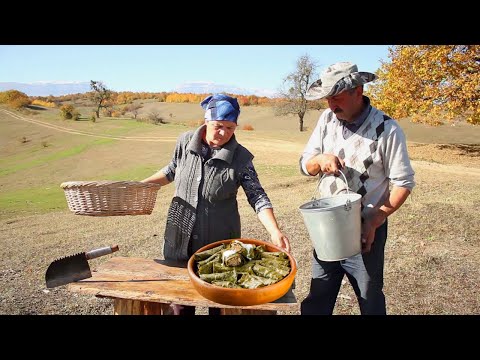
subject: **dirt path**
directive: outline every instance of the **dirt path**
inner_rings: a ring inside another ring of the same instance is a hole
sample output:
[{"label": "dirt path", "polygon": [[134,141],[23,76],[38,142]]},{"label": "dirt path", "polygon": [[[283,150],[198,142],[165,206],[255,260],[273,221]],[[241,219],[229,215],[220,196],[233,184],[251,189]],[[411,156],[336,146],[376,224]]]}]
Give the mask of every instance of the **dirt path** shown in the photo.
[{"label": "dirt path", "polygon": [[41,126],[56,130],[62,132],[68,133],[99,138],[118,140],[138,141],[157,142],[175,142],[177,137],[137,137],[121,136],[117,136],[102,134],[96,134],[88,132],[77,130],[73,130],[69,128],[56,125],[45,122],[42,121],[24,117],[13,112],[4,109],[0,109],[4,113],[16,119],[32,123]]}]

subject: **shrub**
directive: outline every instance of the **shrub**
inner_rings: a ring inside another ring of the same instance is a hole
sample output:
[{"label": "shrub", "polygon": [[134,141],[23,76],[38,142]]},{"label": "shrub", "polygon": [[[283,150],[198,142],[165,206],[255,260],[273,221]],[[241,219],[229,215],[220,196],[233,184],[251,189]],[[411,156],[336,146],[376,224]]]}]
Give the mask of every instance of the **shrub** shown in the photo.
[{"label": "shrub", "polygon": [[254,129],[252,125],[248,124],[245,124],[241,126],[241,129],[244,130],[249,131],[253,131]]},{"label": "shrub", "polygon": [[63,119],[72,119],[74,115],[75,112],[77,112],[74,107],[74,106],[70,104],[66,104],[66,105],[61,106],[60,111],[61,111],[61,115]]},{"label": "shrub", "polygon": [[150,111],[152,112],[148,113],[148,118],[150,121],[156,125],[161,124],[165,124],[164,119],[160,114],[159,112],[155,111]]},{"label": "shrub", "polygon": [[29,105],[30,103],[29,99],[28,98],[18,97],[20,98],[16,98],[9,101],[8,105],[13,108],[16,109],[20,109],[25,107]]},{"label": "shrub", "polygon": [[32,101],[32,105],[36,105],[45,107],[50,108],[55,108],[56,106],[57,105],[53,102],[45,101],[37,99]]},{"label": "shrub", "polygon": [[26,94],[16,90],[9,90],[4,92],[0,92],[0,103],[3,103],[10,107],[14,108],[15,109],[19,109],[26,106],[30,104],[30,102],[31,102],[29,98]]}]

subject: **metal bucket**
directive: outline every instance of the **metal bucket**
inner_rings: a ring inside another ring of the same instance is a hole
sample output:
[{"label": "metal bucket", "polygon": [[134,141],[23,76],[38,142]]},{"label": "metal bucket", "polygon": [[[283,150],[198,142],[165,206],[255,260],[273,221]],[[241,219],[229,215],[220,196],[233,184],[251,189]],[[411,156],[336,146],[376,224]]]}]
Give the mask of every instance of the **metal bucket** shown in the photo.
[{"label": "metal bucket", "polygon": [[[303,216],[304,222],[317,255],[318,259],[325,261],[336,261],[345,259],[361,252],[361,195],[356,193],[349,192],[347,180],[342,172],[341,173],[347,186],[347,193],[323,198],[315,199],[315,193],[312,200],[300,206],[299,208]],[[319,187],[321,182],[326,175],[323,175],[320,179],[316,191]]]}]

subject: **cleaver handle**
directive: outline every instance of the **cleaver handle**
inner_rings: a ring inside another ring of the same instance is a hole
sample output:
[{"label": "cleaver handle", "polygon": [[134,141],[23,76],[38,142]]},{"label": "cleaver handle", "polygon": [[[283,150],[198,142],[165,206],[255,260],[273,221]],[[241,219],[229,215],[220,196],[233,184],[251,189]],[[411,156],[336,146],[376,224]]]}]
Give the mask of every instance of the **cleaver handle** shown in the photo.
[{"label": "cleaver handle", "polygon": [[96,249],[90,251],[85,253],[85,256],[87,260],[88,260],[100,257],[106,255],[110,254],[119,250],[118,244],[113,246],[109,246]]}]

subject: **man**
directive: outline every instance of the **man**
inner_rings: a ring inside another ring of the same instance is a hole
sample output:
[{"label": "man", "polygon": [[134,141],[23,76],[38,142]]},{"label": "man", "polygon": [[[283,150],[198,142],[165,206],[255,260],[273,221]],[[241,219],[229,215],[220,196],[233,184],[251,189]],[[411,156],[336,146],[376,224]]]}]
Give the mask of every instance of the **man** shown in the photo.
[{"label": "man", "polygon": [[[308,177],[325,174],[338,176],[341,169],[347,178],[349,189],[362,195],[362,252],[344,260],[330,262],[319,260],[314,250],[312,264],[312,276],[309,294],[301,304],[301,314],[332,314],[343,277],[347,276],[356,294],[359,303],[361,314],[386,314],[386,305],[383,290],[384,248],[387,236],[387,217],[396,211],[405,201],[414,187],[414,172],[411,166],[407,150],[405,135],[397,122],[370,104],[370,99],[363,94],[363,85],[376,79],[376,75],[366,72],[359,72],[357,66],[349,62],[339,62],[328,67],[321,77],[309,87],[306,96],[307,100],[326,99],[329,107],[321,115],[300,159],[301,172]],[[332,196],[341,191],[345,184],[334,176],[327,176],[328,181],[322,181],[321,192],[323,197]]]}]

